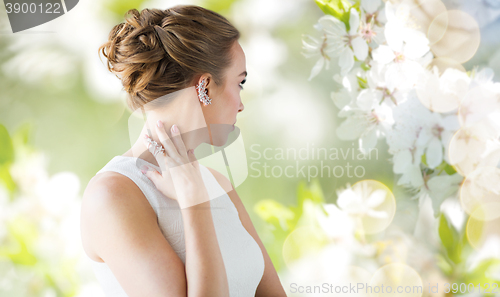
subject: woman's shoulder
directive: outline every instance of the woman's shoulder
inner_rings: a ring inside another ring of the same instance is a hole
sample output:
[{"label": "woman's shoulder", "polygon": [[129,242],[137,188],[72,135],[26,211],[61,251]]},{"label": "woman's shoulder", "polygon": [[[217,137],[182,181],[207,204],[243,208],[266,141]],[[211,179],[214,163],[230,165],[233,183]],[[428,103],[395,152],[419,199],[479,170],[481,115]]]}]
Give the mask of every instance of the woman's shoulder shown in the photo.
[{"label": "woman's shoulder", "polygon": [[[137,187],[135,183],[125,176],[113,171],[106,171],[97,174],[90,180],[83,194],[81,208],[81,229],[82,243],[85,251],[90,258],[98,262],[102,262],[95,250],[96,242],[100,241],[96,235],[101,233],[103,225],[112,225],[123,224],[127,221],[134,220],[138,217],[147,217],[156,218],[155,213],[141,190]],[[107,234],[108,238],[112,238],[113,234]]]},{"label": "woman's shoulder", "polygon": [[108,193],[109,191],[118,190],[130,187],[135,183],[127,177],[120,173],[113,171],[104,171],[98,173],[93,177],[89,181],[83,195],[84,198],[91,196],[101,193]]},{"label": "woman's shoulder", "polygon": [[112,171],[105,171],[97,174],[90,180],[83,194],[82,203],[123,203],[125,199],[132,200],[135,196],[137,200],[147,202],[147,200],[143,193],[136,183],[126,176],[120,173]]}]

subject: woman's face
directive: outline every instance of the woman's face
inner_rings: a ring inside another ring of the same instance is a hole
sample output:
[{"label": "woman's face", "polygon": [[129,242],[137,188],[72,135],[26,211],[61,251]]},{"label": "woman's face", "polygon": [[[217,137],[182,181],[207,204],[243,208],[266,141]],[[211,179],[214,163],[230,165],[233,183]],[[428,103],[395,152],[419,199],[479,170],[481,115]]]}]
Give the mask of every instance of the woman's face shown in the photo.
[{"label": "woman's face", "polygon": [[[203,106],[202,110],[210,133],[212,144],[218,146],[222,145],[227,141],[227,137],[230,132],[234,130],[234,125],[236,121],[237,114],[243,110],[244,106],[241,101],[240,94],[242,86],[246,79],[246,66],[245,55],[239,43],[237,41],[233,44],[232,51],[233,58],[231,66],[226,71],[225,80],[222,85],[217,85],[209,78],[206,83],[207,93],[212,100],[210,105]],[[202,76],[197,83],[200,83],[202,79],[207,76]]]}]

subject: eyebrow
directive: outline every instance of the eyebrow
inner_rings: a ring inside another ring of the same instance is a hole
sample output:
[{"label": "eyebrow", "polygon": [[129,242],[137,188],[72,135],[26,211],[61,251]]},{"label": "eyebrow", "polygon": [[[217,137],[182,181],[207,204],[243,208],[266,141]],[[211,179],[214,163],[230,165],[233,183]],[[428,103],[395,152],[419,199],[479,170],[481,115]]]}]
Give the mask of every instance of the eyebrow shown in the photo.
[{"label": "eyebrow", "polygon": [[239,76],[243,75],[246,76],[247,76],[247,71],[242,72]]}]

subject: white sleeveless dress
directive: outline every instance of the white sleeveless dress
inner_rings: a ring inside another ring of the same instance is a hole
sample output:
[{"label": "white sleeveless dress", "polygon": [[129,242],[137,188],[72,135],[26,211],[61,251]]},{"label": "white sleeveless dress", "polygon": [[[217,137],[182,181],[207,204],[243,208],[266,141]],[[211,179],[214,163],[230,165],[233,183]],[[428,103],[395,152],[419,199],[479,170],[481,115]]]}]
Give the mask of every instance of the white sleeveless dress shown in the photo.
[{"label": "white sleeveless dress", "polygon": [[[210,202],[215,231],[221,252],[227,275],[230,297],[246,297],[255,296],[256,289],[259,284],[264,272],[264,261],[262,253],[258,244],[246,230],[240,221],[237,210],[230,198],[207,168],[200,163],[200,169],[204,183],[211,198]],[[177,202],[163,195],[146,176],[142,174],[139,168],[143,164],[153,167],[160,171],[159,167],[136,157],[116,156],[95,174],[105,171],[113,171],[124,175],[131,179],[142,191],[157,215],[159,227],[167,240],[184,264],[186,255],[184,235],[184,229],[181,212]],[[106,263],[97,262],[87,258],[91,263],[92,269],[106,296],[111,297],[128,297]]]}]

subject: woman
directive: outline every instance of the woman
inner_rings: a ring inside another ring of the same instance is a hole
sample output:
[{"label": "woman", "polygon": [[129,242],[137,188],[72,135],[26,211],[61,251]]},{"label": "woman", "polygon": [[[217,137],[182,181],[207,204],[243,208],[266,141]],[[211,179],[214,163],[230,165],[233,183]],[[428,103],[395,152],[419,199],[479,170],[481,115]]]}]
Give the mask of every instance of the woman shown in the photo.
[{"label": "woman", "polygon": [[239,94],[246,77],[244,52],[238,42],[240,34],[224,17],[214,12],[192,5],[179,5],[165,10],[154,9],[130,10],[124,22],[113,28],[106,43],[99,48],[107,59],[107,68],[118,76],[129,95],[127,103],[133,111],[142,113],[145,118],[141,133],[129,151],[120,156],[116,156],[93,177],[85,190],[82,205],[81,228],[83,248],[90,259],[97,278],[108,296],[286,296],[274,267],[240,199],[228,179],[220,173],[197,162],[192,150],[202,143],[222,145],[234,127],[237,113],[244,110]]}]

